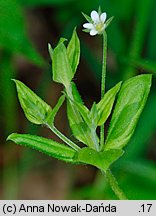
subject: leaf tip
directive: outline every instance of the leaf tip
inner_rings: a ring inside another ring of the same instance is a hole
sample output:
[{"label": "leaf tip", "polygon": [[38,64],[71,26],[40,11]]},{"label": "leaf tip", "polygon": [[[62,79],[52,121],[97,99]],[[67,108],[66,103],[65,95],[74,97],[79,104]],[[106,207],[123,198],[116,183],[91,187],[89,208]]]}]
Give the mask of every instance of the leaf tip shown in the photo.
[{"label": "leaf tip", "polygon": [[53,53],[53,49],[50,43],[48,43],[48,50],[51,58],[52,60]]},{"label": "leaf tip", "polygon": [[11,79],[12,81],[16,83],[18,80],[14,79]]},{"label": "leaf tip", "polygon": [[13,133],[9,135],[6,139],[6,141],[13,141],[14,134],[15,136],[16,134],[17,133]]},{"label": "leaf tip", "polygon": [[77,28],[77,26],[75,26],[73,32],[76,32]]},{"label": "leaf tip", "polygon": [[21,83],[22,82],[16,79],[11,79],[16,85]]}]

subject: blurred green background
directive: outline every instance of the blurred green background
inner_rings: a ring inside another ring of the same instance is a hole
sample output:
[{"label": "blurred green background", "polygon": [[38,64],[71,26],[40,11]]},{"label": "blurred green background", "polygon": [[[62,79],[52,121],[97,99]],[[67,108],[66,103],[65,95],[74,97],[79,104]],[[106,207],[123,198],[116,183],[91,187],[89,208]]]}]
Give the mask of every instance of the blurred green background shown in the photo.
[{"label": "blurred green background", "polygon": [[[153,73],[153,83],[150,95],[148,101],[132,139],[127,148],[124,156],[112,166],[112,170],[129,199],[156,199],[156,24],[156,0],[93,0],[95,1],[86,0],[0,0],[0,110],[0,199],[117,199],[105,179],[94,167],[88,166],[75,166],[58,161],[30,149],[18,146],[11,142],[6,142],[6,137],[13,132],[37,134],[59,141],[48,129],[34,125],[28,122],[23,113],[18,101],[14,85],[10,78],[15,78],[21,80],[31,88],[52,106],[56,103],[62,89],[62,86],[52,82],[51,69],[51,63],[47,48],[47,43],[50,42],[54,48],[60,36],[70,38],[74,27],[76,26],[81,43],[81,59],[76,76],[74,79],[83,98],[88,106],[92,105],[93,100],[98,101],[100,96],[101,60],[102,50],[102,37],[92,37],[82,31],[82,24],[86,22],[81,13],[82,12],[89,14],[93,9],[97,10],[100,4],[103,11],[107,11],[108,17],[115,16],[114,20],[107,30],[108,36],[107,83],[107,90],[117,82],[142,73]],[[69,137],[73,139],[69,129],[66,114],[66,108],[64,104],[56,120],[56,124],[59,129]]]}]

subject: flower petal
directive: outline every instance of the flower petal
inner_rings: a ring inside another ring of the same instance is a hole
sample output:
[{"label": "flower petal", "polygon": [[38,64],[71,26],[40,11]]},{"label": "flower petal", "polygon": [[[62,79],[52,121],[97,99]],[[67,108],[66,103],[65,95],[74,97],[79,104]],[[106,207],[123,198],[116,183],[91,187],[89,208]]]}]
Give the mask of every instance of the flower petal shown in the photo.
[{"label": "flower petal", "polygon": [[100,15],[100,20],[104,23],[106,21],[107,15],[105,12]]},{"label": "flower petal", "polygon": [[91,12],[91,17],[93,21],[97,23],[98,22],[100,21],[99,15],[95,10]]},{"label": "flower petal", "polygon": [[95,29],[93,29],[90,31],[90,35],[93,36],[97,34],[99,32]]},{"label": "flower petal", "polygon": [[83,23],[83,27],[89,29],[93,29],[94,28],[93,24],[89,23],[85,23],[84,25]]}]

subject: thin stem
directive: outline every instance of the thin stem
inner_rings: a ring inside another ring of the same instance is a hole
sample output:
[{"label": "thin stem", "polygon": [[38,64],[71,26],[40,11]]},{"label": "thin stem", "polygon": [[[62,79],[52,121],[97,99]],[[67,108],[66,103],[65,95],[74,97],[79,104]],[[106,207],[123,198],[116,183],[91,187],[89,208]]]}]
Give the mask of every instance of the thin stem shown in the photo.
[{"label": "thin stem", "polygon": [[[106,73],[106,69],[107,53],[107,36],[106,31],[104,31],[103,36],[103,54],[102,67],[102,71],[101,86],[101,97],[102,99],[105,93],[105,87]],[[104,125],[105,124],[101,125],[100,130],[100,148],[102,151],[104,144]]]},{"label": "thin stem", "polygon": [[116,179],[110,170],[108,169],[105,174],[108,182],[109,182],[110,185],[112,189],[116,195],[120,200],[127,200],[127,197],[126,196],[119,186],[117,181]]},{"label": "thin stem", "polygon": [[47,124],[48,128],[55,134],[63,141],[72,148],[77,151],[81,150],[80,149],[80,147],[79,147],[73,142],[69,139],[63,134],[54,126],[49,126],[51,125]]}]

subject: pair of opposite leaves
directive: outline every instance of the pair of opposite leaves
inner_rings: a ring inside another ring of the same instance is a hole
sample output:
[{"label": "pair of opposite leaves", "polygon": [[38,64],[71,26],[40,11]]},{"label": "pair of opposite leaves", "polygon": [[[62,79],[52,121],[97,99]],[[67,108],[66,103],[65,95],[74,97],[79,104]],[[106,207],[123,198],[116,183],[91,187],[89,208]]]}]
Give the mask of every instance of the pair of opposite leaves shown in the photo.
[{"label": "pair of opposite leaves", "polygon": [[[80,58],[80,44],[75,28],[67,49],[64,44],[65,39],[61,38],[57,46],[54,50],[49,45],[49,50],[52,61],[53,80],[64,85],[65,89],[65,94],[67,99],[67,107],[69,123],[74,136],[80,141],[89,146],[76,150],[51,140],[45,138],[27,134],[11,134],[8,139],[20,144],[36,149],[49,155],[50,156],[72,163],[85,163],[93,165],[105,171],[109,168],[109,166],[123,154],[123,148],[129,141],[133,133],[141,113],[145,105],[149,92],[151,84],[151,75],[140,75],[132,78],[126,81],[121,85],[121,82],[107,92],[98,104],[94,103],[90,111],[84,105],[75,85],[72,81]],[[53,109],[20,81],[14,80],[16,84],[19,100],[21,105],[28,120],[36,124],[44,124],[50,127],[54,127],[54,120],[55,116],[66,97],[62,95]],[[96,133],[96,128],[105,122],[111,113],[116,96],[119,91],[118,97],[111,120],[104,148],[100,152],[99,145],[99,140]]]}]

